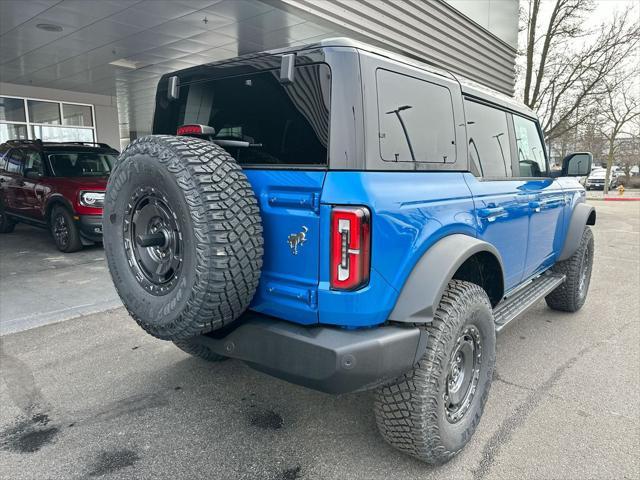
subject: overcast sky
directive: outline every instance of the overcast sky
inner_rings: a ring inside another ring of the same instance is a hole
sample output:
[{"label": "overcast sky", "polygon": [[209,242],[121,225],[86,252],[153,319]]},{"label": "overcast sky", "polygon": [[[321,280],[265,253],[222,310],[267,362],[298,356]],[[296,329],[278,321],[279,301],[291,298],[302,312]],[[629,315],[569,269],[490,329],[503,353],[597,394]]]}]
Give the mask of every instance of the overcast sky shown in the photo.
[{"label": "overcast sky", "polygon": [[[623,11],[630,6],[633,7],[632,15],[636,16],[636,21],[640,23],[640,0],[595,0],[595,9],[585,20],[584,26],[587,30],[591,30],[595,36],[599,31],[599,26],[603,23],[608,23],[617,12]],[[547,22],[556,0],[544,0],[541,9],[541,17]],[[516,86],[516,97],[522,100],[522,91],[524,84],[524,80],[523,75],[519,75]],[[519,51],[524,52],[526,45],[527,38],[526,31],[522,30],[519,36]],[[640,76],[637,78],[629,79],[631,88],[635,90],[640,97]],[[628,58],[629,64],[636,64],[640,63],[640,48],[637,48],[635,58]],[[525,56],[519,56],[517,60],[517,65],[521,72],[524,67],[525,61]],[[575,39],[575,44],[568,47],[577,49],[581,48],[585,39]],[[526,0],[522,0],[521,4],[524,8],[527,4]]]},{"label": "overcast sky", "polygon": [[640,0],[596,0],[596,9],[593,14],[589,23],[592,23],[596,25],[613,16],[615,12],[623,10],[630,6],[635,6],[635,14],[638,21],[640,21]]}]

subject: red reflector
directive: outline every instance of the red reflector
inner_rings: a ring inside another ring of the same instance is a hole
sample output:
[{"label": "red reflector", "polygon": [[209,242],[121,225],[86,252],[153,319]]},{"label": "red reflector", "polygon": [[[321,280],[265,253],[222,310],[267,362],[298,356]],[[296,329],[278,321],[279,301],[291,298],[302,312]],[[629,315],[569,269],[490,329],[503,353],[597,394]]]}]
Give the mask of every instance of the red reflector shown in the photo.
[{"label": "red reflector", "polygon": [[212,135],[216,132],[212,127],[205,125],[192,124],[184,125],[177,128],[177,135]]},{"label": "red reflector", "polygon": [[370,218],[369,210],[365,207],[333,207],[331,215],[331,241],[330,264],[330,284],[332,289],[345,290],[355,290],[368,284],[370,273],[370,245],[371,241]]}]

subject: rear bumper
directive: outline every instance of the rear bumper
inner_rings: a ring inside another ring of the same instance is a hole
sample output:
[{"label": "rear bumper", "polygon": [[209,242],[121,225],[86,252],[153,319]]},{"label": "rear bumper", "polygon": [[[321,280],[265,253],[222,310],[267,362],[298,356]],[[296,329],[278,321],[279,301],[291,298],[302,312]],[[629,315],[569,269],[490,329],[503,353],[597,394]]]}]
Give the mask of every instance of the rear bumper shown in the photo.
[{"label": "rear bumper", "polygon": [[102,215],[79,215],[78,225],[82,236],[83,237],[91,241],[102,241]]},{"label": "rear bumper", "polygon": [[415,327],[386,326],[369,329],[346,330],[338,328],[317,326],[311,327],[293,324],[254,313],[248,313],[240,320],[241,324],[223,337],[205,336],[197,337],[196,341],[205,345],[218,354],[245,361],[251,367],[290,382],[328,393],[345,393],[372,388],[398,376],[411,369],[423,354],[426,347],[426,331]]}]

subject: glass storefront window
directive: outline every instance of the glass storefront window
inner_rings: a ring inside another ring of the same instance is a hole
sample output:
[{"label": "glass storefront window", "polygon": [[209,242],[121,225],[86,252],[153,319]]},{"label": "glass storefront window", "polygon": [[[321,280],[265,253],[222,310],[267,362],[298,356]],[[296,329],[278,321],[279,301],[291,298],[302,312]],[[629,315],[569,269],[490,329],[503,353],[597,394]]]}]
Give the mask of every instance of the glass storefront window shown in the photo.
[{"label": "glass storefront window", "polygon": [[0,123],[0,143],[4,143],[8,140],[19,139],[27,139],[27,126],[25,125],[5,123]]},{"label": "glass storefront window", "polygon": [[26,122],[26,118],[23,99],[20,98],[0,97],[0,121],[13,122]]},{"label": "glass storefront window", "polygon": [[46,141],[69,142],[73,141],[92,142],[96,141],[93,117],[93,106],[67,103],[56,101],[40,100],[16,97],[0,96],[0,144],[9,140],[34,139],[40,139]]},{"label": "glass storefront window", "polygon": [[52,126],[40,125],[32,125],[32,137],[36,139],[40,139],[44,141],[65,142],[94,142],[93,129],[89,128],[76,128]]},{"label": "glass storefront window", "polygon": [[70,126],[78,126],[89,127],[93,126],[92,111],[90,106],[62,103],[63,119],[63,124]]},{"label": "glass storefront window", "polygon": [[56,102],[50,102],[34,100],[28,100],[29,119],[31,123],[35,123],[53,125],[61,125],[60,112],[60,104]]}]

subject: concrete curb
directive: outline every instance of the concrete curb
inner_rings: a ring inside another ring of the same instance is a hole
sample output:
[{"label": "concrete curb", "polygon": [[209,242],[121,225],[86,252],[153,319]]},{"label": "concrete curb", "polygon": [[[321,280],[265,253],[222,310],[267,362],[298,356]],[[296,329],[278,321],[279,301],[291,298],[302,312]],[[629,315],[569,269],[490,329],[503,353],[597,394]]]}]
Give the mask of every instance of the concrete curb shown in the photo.
[{"label": "concrete curb", "polygon": [[587,200],[592,201],[640,201],[640,197],[591,197],[587,197]]}]

